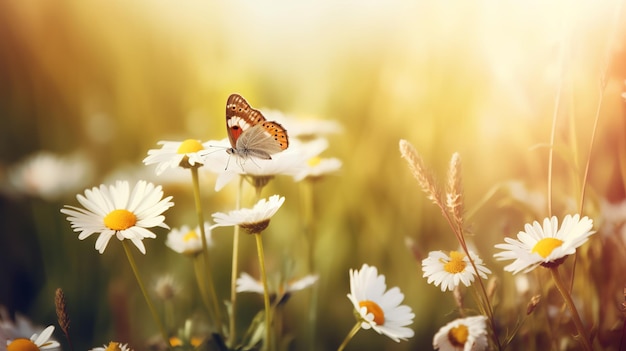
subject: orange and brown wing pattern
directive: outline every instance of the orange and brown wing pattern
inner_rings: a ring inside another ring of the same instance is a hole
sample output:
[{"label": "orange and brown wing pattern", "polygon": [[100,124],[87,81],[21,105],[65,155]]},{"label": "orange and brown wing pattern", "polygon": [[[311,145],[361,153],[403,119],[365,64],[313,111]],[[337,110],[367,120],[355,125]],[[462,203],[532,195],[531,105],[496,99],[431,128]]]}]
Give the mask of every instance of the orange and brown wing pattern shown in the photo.
[{"label": "orange and brown wing pattern", "polygon": [[265,117],[263,116],[261,112],[251,107],[247,101],[240,95],[236,94],[231,94],[227,100],[226,109],[226,123],[228,136],[232,147],[235,147],[238,139],[244,131],[257,124],[266,121]]},{"label": "orange and brown wing pattern", "polygon": [[262,126],[266,132],[270,133],[272,139],[277,143],[278,143],[281,149],[284,150],[288,148],[289,144],[287,132],[283,126],[276,122],[270,121],[266,121],[262,123]]}]

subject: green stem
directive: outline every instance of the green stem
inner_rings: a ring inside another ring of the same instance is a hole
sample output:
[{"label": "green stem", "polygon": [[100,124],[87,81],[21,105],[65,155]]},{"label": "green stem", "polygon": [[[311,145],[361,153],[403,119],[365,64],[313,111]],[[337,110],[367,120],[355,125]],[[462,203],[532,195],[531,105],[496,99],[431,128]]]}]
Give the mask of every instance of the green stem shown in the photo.
[{"label": "green stem", "polygon": [[337,351],[341,351],[345,349],[346,346],[349,342],[360,329],[361,327],[361,321],[357,321],[357,322],[353,327],[337,350]]},{"label": "green stem", "polygon": [[577,329],[579,334],[579,338],[585,350],[589,351],[593,350],[590,340],[584,327],[574,303],[571,296],[568,291],[568,289],[560,276],[558,269],[558,265],[550,268],[553,280],[557,288],[561,294],[571,313],[573,321]]},{"label": "green stem", "polygon": [[193,189],[196,212],[198,218],[198,222],[202,244],[205,267],[204,275],[206,278],[209,292],[211,295],[211,300],[213,307],[214,316],[218,333],[222,333],[221,315],[216,292],[213,280],[209,256],[207,239],[206,238],[204,220],[200,195],[198,171],[198,167],[192,167],[191,170],[193,185]]},{"label": "green stem", "polygon": [[[308,269],[310,274],[316,274],[315,258],[316,234],[314,223],[314,214],[315,202],[313,185],[314,186],[313,180],[306,180],[302,183],[302,206],[304,226],[304,234],[308,244]],[[315,350],[317,315],[318,296],[319,292],[318,288],[319,284],[314,284],[311,288],[310,294],[309,313],[308,343],[311,351]]]},{"label": "green stem", "polygon": [[265,261],[261,233],[255,233],[254,236],[255,236],[260,269],[262,282],[263,282],[264,292],[265,321],[265,332],[266,332],[264,348],[266,350],[271,350],[271,313],[269,291],[267,281],[267,276],[265,268]]},{"label": "green stem", "polygon": [[213,312],[211,306],[203,279],[202,268],[202,264],[200,255],[193,256],[195,278],[200,292],[201,298],[210,315],[213,316]]},{"label": "green stem", "polygon": [[314,199],[313,182],[309,180],[302,183],[303,212],[304,230],[305,238],[308,242],[308,269],[311,274],[315,273],[316,268],[315,265],[315,245],[316,243],[314,223]]},{"label": "green stem", "polygon": [[168,301],[164,301],[163,305],[164,311],[164,323],[165,327],[171,330],[175,329],[174,306],[171,300],[166,300]]},{"label": "green stem", "polygon": [[[229,322],[229,336],[228,343],[231,348],[234,348],[236,337],[236,283],[238,272],[238,258],[239,236],[240,229],[238,225],[234,226],[231,271],[231,314]],[[240,208],[242,188],[244,177],[240,175],[237,198],[236,199],[236,210]]]},{"label": "green stem", "polygon": [[128,243],[126,242],[129,240],[122,240],[122,244],[131,267],[146,302],[151,312],[153,318],[159,329],[164,341],[170,350],[169,344],[169,340],[168,335],[165,330],[163,325],[153,304],[142,281],[140,276],[133,256]]}]

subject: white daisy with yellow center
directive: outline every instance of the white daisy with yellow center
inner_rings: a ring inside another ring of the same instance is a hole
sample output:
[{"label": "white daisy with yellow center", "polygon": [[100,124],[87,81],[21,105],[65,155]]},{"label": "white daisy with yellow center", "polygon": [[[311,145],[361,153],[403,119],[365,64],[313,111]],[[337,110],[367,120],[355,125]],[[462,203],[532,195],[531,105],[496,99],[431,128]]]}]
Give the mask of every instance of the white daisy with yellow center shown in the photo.
[{"label": "white daisy with yellow center", "polygon": [[145,254],[145,247],[142,240],[146,238],[156,238],[155,234],[147,228],[157,227],[170,229],[164,222],[165,217],[161,214],[172,206],[171,196],[163,198],[162,187],[143,181],[138,181],[131,191],[128,181],[117,181],[115,185],[95,187],[85,191],[85,195],[77,195],[77,199],[85,209],[67,205],[60,211],[69,216],[67,218],[75,232],[80,232],[78,239],[82,240],[96,233],[100,233],[94,247],[102,254],[105,250],[111,238],[115,236],[120,240],[128,239],[139,249],[141,253]]},{"label": "white daisy with yellow center", "polygon": [[308,166],[299,173],[293,177],[295,181],[299,181],[305,179],[318,179],[326,175],[334,173],[340,170],[342,166],[341,160],[334,158],[323,158],[316,156],[308,159],[306,166]]},{"label": "white daisy with yellow center", "polygon": [[157,145],[162,145],[162,149],[153,149],[148,151],[148,155],[143,161],[144,165],[157,164],[156,170],[156,174],[159,175],[169,168],[183,167],[182,168],[198,167],[203,165],[205,156],[210,152],[209,147],[210,142],[201,143],[199,140],[192,139],[188,139],[181,142],[173,141],[159,141]]},{"label": "white daisy with yellow center", "polygon": [[[191,256],[194,256],[202,252],[203,248],[202,243],[201,232],[199,226],[193,229],[186,225],[179,228],[172,229],[168,235],[166,241],[166,245],[173,250],[179,253]],[[212,245],[211,227],[205,222],[204,231],[208,247]]]},{"label": "white daisy with yellow center", "polygon": [[412,329],[405,327],[412,323],[415,316],[409,306],[399,304],[404,300],[404,296],[398,288],[394,287],[386,292],[385,275],[379,275],[376,267],[364,264],[360,270],[350,270],[350,294],[347,295],[354,307],[361,321],[361,329],[374,329],[378,334],[383,334],[397,342],[413,337],[414,333]]},{"label": "white daisy with yellow center", "polygon": [[486,350],[488,345],[486,323],[487,318],[481,315],[457,319],[440,328],[433,338],[433,346],[435,350],[446,351],[479,351]]},{"label": "white daisy with yellow center", "polygon": [[321,138],[317,138],[317,139],[303,143],[304,142],[296,142],[293,144],[300,149],[302,155],[306,162],[301,170],[293,176],[294,181],[300,181],[304,179],[316,180],[326,175],[337,172],[342,167],[342,162],[336,158],[326,158],[320,157],[321,153],[328,148],[328,140]]},{"label": "white daisy with yellow center", "polygon": [[[428,278],[428,283],[440,287],[442,291],[453,290],[462,282],[465,286],[470,286],[475,279],[476,273],[468,257],[464,252],[452,251],[448,253],[441,251],[432,251],[427,258],[422,261],[423,276]],[[481,278],[486,279],[488,274],[492,272],[484,265],[482,260],[473,252],[469,251],[472,259]]]},{"label": "white daisy with yellow center", "polygon": [[238,225],[249,233],[252,234],[257,234],[262,232],[269,224],[270,220],[282,205],[286,199],[277,195],[273,195],[267,199],[262,199],[256,203],[252,209],[245,208],[224,213],[219,212],[212,215],[215,223],[212,227],[231,226]]},{"label": "white daisy with yellow center", "polygon": [[548,267],[560,264],[567,256],[575,253],[577,248],[584,244],[595,231],[593,231],[593,221],[586,216],[582,218],[578,214],[565,216],[559,229],[557,217],[545,218],[542,225],[536,221],[531,225],[526,223],[524,231],[520,231],[517,235],[518,240],[505,237],[505,244],[498,244],[494,247],[504,250],[494,255],[497,260],[515,260],[503,269],[514,274],[522,271],[527,272],[532,270],[539,265]]},{"label": "white daisy with yellow center", "polygon": [[54,326],[49,326],[43,330],[40,335],[34,333],[29,339],[23,338],[19,338],[12,340],[8,340],[6,346],[6,351],[32,351],[45,350],[59,348],[60,344],[56,341],[50,339],[54,330]]}]

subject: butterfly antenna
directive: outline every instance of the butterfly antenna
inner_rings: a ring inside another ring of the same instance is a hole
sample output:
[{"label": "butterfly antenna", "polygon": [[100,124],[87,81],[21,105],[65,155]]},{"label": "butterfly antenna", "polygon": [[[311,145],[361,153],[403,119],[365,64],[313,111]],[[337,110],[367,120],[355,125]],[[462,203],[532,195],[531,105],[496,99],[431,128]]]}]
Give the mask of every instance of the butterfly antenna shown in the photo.
[{"label": "butterfly antenna", "polygon": [[226,171],[227,170],[231,159],[231,155],[230,154],[227,160],[227,163],[224,170]]},{"label": "butterfly antenna", "polygon": [[229,148],[224,146],[218,145],[208,145],[207,147],[213,148],[217,148],[217,150],[214,150],[206,153],[206,154],[210,154],[223,150],[228,150]]}]

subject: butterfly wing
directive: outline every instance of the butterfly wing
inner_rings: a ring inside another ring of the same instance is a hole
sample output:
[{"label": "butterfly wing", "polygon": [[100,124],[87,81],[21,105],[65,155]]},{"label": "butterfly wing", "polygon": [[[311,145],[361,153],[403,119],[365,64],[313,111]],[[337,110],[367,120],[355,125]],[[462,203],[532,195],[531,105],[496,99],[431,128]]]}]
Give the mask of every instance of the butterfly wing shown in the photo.
[{"label": "butterfly wing", "polygon": [[266,132],[270,134],[270,136],[274,141],[280,148],[279,152],[288,148],[289,144],[287,133],[284,127],[276,122],[270,121],[266,121],[260,124]]},{"label": "butterfly wing", "polygon": [[285,149],[288,144],[286,132],[282,126],[275,122],[266,122],[264,123],[255,125],[246,130],[237,141],[235,149],[237,154],[241,157],[254,157],[262,159],[271,159],[271,155],[279,152]]},{"label": "butterfly wing", "polygon": [[226,109],[226,119],[227,133],[232,147],[236,149],[238,140],[246,130],[262,122],[266,121],[265,117],[261,113],[261,112],[251,107],[243,97],[237,94],[231,94],[227,100]]}]

